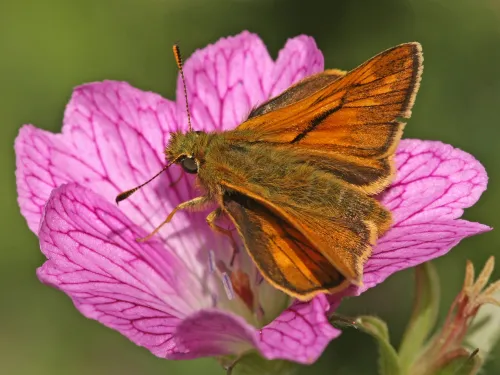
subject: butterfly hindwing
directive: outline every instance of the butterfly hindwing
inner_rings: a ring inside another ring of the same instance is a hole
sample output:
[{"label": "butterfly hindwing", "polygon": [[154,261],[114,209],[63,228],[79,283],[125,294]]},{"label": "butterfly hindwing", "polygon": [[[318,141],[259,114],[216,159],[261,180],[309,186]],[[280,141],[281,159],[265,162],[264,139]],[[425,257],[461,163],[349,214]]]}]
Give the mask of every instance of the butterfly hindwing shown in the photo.
[{"label": "butterfly hindwing", "polygon": [[312,298],[317,293],[326,293],[341,287],[346,281],[345,277],[336,269],[330,261],[321,254],[309,240],[288,221],[257,202],[247,197],[240,196],[240,199],[228,199],[224,201],[224,210],[233,222],[241,237],[247,250],[264,277],[274,286],[295,297],[303,300]]}]

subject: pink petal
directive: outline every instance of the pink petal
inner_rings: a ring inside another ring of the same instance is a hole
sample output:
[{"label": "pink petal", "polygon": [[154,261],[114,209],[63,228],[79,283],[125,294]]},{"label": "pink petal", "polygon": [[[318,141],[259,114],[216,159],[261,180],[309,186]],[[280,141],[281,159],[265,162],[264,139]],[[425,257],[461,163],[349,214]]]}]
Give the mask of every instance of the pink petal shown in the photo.
[{"label": "pink petal", "polygon": [[[62,184],[73,180],[72,171],[83,171],[83,168],[79,168],[75,165],[79,162],[73,159],[62,141],[62,137],[37,129],[30,125],[22,127],[15,142],[16,162],[16,176],[18,196],[18,202],[20,206],[21,212],[26,219],[29,227],[33,232],[38,233],[43,208],[52,190]],[[54,168],[56,164],[64,167]],[[53,155],[57,156],[51,161]]]},{"label": "pink petal", "polygon": [[[268,95],[263,80],[268,71],[272,69],[273,63],[264,44],[257,35],[244,32],[236,36],[221,39],[214,44],[197,51],[185,62],[184,70],[194,129],[210,131],[233,128],[244,120],[254,105],[267,99]],[[187,129],[186,122],[184,96],[182,85],[179,78],[177,89],[177,102],[180,115],[184,125],[183,129]]]},{"label": "pink petal", "polygon": [[276,96],[293,84],[306,77],[324,70],[324,60],[322,52],[318,48],[313,38],[303,35],[288,40],[284,47],[279,53],[279,55],[271,74],[270,84],[267,89],[270,97]]},{"label": "pink petal", "polygon": [[[184,68],[187,88],[194,129],[210,131],[215,130],[232,129],[245,120],[252,108],[278,94],[299,80],[323,69],[323,58],[312,37],[300,36],[288,41],[275,63],[271,59],[264,44],[258,36],[247,31],[235,36],[221,39],[216,43],[194,53],[186,62]],[[177,103],[182,130],[187,128],[183,88],[179,78],[177,89]]]},{"label": "pink petal", "polygon": [[258,346],[257,330],[240,317],[215,309],[206,309],[193,314],[179,324],[175,333],[175,342],[180,352],[171,358],[174,359],[190,359],[208,356],[239,355]]},{"label": "pink petal", "polygon": [[405,224],[410,224],[428,222],[432,219],[457,219],[463,214],[463,209],[472,206],[486,189],[488,179],[484,167],[470,154],[437,141],[402,140],[396,156],[397,172],[395,181],[384,196],[382,201],[394,214],[395,227],[405,222]]},{"label": "pink petal", "polygon": [[383,196],[382,203],[393,212],[394,222],[393,227],[380,239],[365,267],[364,286],[362,290],[372,287],[386,279],[390,275],[400,270],[414,266],[445,254],[464,238],[490,230],[489,226],[457,219],[463,214],[464,209],[474,204],[486,188],[487,176],[483,166],[469,154],[440,142],[413,140],[403,140],[397,152],[397,176],[393,184]]},{"label": "pink petal", "polygon": [[239,355],[255,347],[266,359],[283,359],[306,364],[316,361],[330,341],[340,335],[340,331],[332,327],[325,315],[329,305],[324,296],[320,296],[307,303],[297,303],[282,313],[278,318],[258,332],[242,318],[217,310],[203,310],[188,317],[177,328],[175,335],[175,341],[180,352],[171,357],[177,359],[190,359],[202,356]]},{"label": "pink petal", "polygon": [[39,234],[41,250],[48,259],[37,271],[40,280],[65,292],[73,301],[82,314],[120,332],[138,345],[144,346],[158,356],[166,357],[176,351],[172,336],[180,319],[197,310],[199,306],[211,307],[213,299],[202,292],[203,283],[193,278],[182,262],[157,241],[139,244],[134,239],[146,233],[131,222],[115,207],[91,191],[73,183],[54,190],[46,206]]},{"label": "pink petal", "polygon": [[[17,159],[17,179],[22,213],[29,217],[30,228],[36,232],[43,206],[53,188],[68,182],[78,182],[98,192],[112,202],[117,193],[145,181],[160,169],[164,164],[163,150],[169,128],[167,124],[175,125],[172,119],[173,104],[155,94],[143,92],[132,87],[125,83],[115,82],[89,84],[76,88],[66,110],[64,118],[63,134],[53,134],[28,126],[22,128],[16,140],[15,147]],[[140,191],[134,201],[136,205],[123,204],[126,214],[135,220],[148,222],[150,215],[161,207],[157,199],[151,202],[151,195]]]},{"label": "pink petal", "polygon": [[306,364],[315,362],[322,353],[330,341],[340,335],[340,331],[332,327],[327,318],[326,313],[329,309],[329,304],[324,295],[320,295],[311,301],[306,303],[296,303],[284,312],[276,319],[262,330],[260,338],[260,349],[264,356],[269,359],[283,359]]},{"label": "pink petal", "polygon": [[[114,201],[117,193],[141,184],[158,172],[165,163],[163,151],[169,137],[168,132],[176,128],[174,104],[155,94],[141,91],[125,83],[108,81],[101,83],[88,84],[76,88],[66,109],[62,131],[65,145],[72,150],[72,157],[81,160],[84,168],[95,173],[87,182],[78,177],[80,170],[73,171],[73,181],[84,184],[105,197],[110,201]],[[122,203],[120,207],[135,223],[147,223],[147,229],[153,228],[156,221],[153,217],[161,220],[173,205],[190,198],[190,192],[183,189],[167,190],[166,186],[175,178],[173,171],[169,171],[162,178],[151,183],[147,188],[134,194],[134,199]],[[167,191],[166,199],[159,199]],[[67,165],[59,168],[67,170]],[[57,155],[52,155],[52,162]]]},{"label": "pink petal", "polygon": [[[58,288],[68,295],[82,314],[120,332],[138,345],[145,347],[160,357],[176,359],[229,354],[240,354],[253,348],[260,350],[265,357],[270,359],[279,358],[305,363],[314,362],[329,342],[340,333],[328,323],[325,313],[328,306],[323,295],[308,303],[295,304],[269,325],[262,329],[261,334],[241,318],[225,312],[211,309],[212,299],[201,291],[204,285],[192,277],[181,261],[156,241],[139,244],[134,240],[145,232],[135,225],[113,206],[91,191],[75,184],[68,184],[54,190],[46,206],[39,234],[42,251],[48,259],[37,272],[41,281]],[[206,308],[199,310],[200,300]]]},{"label": "pink petal", "polygon": [[[66,110],[64,121],[63,134],[53,134],[28,126],[22,127],[15,144],[17,169],[16,173],[20,210],[27,220],[31,230],[37,233],[43,207],[53,189],[65,183],[76,182],[97,192],[112,203],[118,193],[138,185],[154,175],[164,164],[163,150],[168,138],[168,132],[176,128],[174,104],[155,94],[140,91],[123,82],[94,83],[82,86],[76,89]],[[180,170],[174,167],[134,195],[130,200],[120,203],[120,209],[134,222],[149,232],[160,223],[176,205],[194,196],[194,189],[189,178],[184,178],[171,189],[168,185],[179,177]],[[201,248],[204,241],[212,241],[213,235],[205,224],[203,215],[192,215],[181,213],[159,234],[168,239],[170,247],[181,254],[196,272],[202,272],[197,253],[192,248]],[[190,228],[198,224],[207,238],[189,235]]]},{"label": "pink petal", "polygon": [[464,220],[445,220],[415,225],[402,225],[389,231],[379,242],[374,253],[367,263],[365,270],[363,291],[378,284],[397,271],[412,267],[443,255],[455,246],[464,238],[488,231],[492,229],[482,224],[469,222]]}]

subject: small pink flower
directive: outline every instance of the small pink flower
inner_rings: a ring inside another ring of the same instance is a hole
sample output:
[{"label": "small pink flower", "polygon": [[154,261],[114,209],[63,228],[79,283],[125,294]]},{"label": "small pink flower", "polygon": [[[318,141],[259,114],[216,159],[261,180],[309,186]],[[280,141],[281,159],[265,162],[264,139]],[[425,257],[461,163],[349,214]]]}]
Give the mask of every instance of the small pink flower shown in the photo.
[{"label": "small pink flower", "polygon": [[[188,128],[181,85],[179,81],[176,102],[136,89],[126,83],[106,81],[77,87],[67,107],[61,134],[52,134],[28,125],[22,128],[16,141],[18,202],[30,228],[40,238],[40,248],[48,260],[37,270],[40,280],[65,292],[82,314],[118,331],[158,356],[171,359],[184,359],[208,356],[237,355],[256,348],[267,359],[279,358],[305,363],[314,362],[329,342],[341,333],[329,324],[327,314],[340,300],[340,296],[319,296],[310,302],[289,304],[289,299],[263,281],[244,251],[239,253],[234,269],[224,270],[231,249],[226,239],[211,232],[202,213],[180,213],[151,241],[139,244],[134,240],[149,233],[179,203],[195,196],[192,176],[183,177],[174,187],[168,187],[182,172],[175,166],[118,207],[113,202],[119,192],[144,182],[164,165],[163,151],[171,131]],[[401,142],[397,156],[397,179],[381,200],[394,213],[395,225],[378,243],[365,267],[364,288],[350,292],[356,294],[376,285],[395,272],[445,254],[463,238],[489,230],[488,226],[459,219],[464,209],[475,203],[486,188],[487,178],[484,168],[471,155],[439,142],[407,140]],[[194,129],[207,131],[230,129],[242,122],[252,107],[279,93],[298,80],[323,69],[323,57],[312,38],[302,36],[289,40],[275,62],[270,57],[262,41],[255,35],[246,32],[223,40],[193,54],[185,63],[185,73]]]}]

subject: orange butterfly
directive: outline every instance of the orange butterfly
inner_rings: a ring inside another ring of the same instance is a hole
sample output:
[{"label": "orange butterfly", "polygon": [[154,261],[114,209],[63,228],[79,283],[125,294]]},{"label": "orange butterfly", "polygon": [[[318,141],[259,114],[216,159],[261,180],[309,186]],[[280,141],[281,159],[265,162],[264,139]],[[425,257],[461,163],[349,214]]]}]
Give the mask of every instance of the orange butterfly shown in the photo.
[{"label": "orange butterfly", "polygon": [[[305,79],[253,110],[246,121],[231,131],[206,133],[192,130],[190,122],[188,133],[173,132],[165,151],[168,164],[160,173],[174,163],[179,164],[188,173],[196,174],[203,194],[177,206],[157,229],[143,240],[150,238],[181,209],[203,209],[209,203],[216,203],[219,207],[207,216],[207,222],[213,230],[231,237],[231,232],[217,225],[216,220],[221,215],[227,215],[234,224],[249,254],[266,280],[286,293],[301,300],[307,300],[319,293],[329,293],[343,289],[350,284],[361,285],[364,265],[376,240],[391,226],[391,214],[372,195],[379,193],[391,183],[395,173],[393,157],[405,124],[399,118],[409,118],[421,77],[423,60],[420,43],[408,43],[386,50],[348,73],[337,70],[328,70]],[[184,82],[182,63],[178,47],[174,45],[174,53]],[[145,184],[118,195],[117,202],[127,198]]]}]

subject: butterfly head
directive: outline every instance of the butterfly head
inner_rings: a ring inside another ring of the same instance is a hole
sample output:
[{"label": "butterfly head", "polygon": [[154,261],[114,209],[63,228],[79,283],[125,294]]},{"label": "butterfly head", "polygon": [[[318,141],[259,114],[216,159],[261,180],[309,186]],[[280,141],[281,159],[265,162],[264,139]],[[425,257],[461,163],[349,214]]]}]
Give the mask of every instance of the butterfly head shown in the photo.
[{"label": "butterfly head", "polygon": [[198,173],[199,169],[205,162],[205,152],[210,138],[209,134],[202,131],[190,131],[186,133],[179,133],[181,132],[172,133],[168,144],[165,149],[165,154],[168,162],[178,164],[188,173],[194,174]]},{"label": "butterfly head", "polygon": [[194,131],[192,128],[186,84],[183,71],[183,64],[178,45],[174,44],[173,50],[176,61],[181,77],[183,86],[188,126],[188,130],[186,133],[178,132],[174,132],[170,134],[170,139],[165,149],[165,155],[168,163],[154,176],[142,184],[119,194],[115,199],[117,203],[126,199],[138,190],[153,180],[165,171],[173,164],[177,164],[181,166],[185,172],[192,174],[197,174],[200,168],[205,163],[205,151],[212,136],[202,131]]}]

